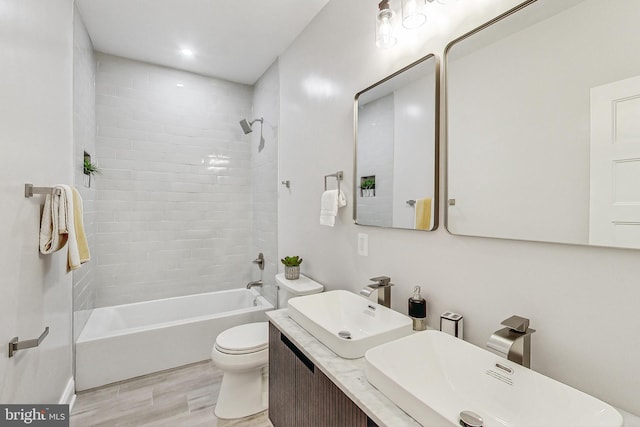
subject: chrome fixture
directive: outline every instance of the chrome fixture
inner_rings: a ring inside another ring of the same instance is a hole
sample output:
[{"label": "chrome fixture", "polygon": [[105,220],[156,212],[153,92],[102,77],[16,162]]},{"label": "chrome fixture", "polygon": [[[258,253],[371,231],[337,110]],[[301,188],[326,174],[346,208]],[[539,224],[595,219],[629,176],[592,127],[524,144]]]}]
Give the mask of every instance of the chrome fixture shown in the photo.
[{"label": "chrome fixture", "polygon": [[[396,45],[397,39],[394,34],[394,18],[395,14],[389,5],[389,0],[382,0],[378,5],[378,11],[376,17],[376,45],[381,48],[387,49]],[[427,22],[426,3],[434,3],[436,0],[401,0],[401,13],[402,27],[408,30],[413,30],[421,27]],[[443,5],[452,4],[459,0],[437,0],[438,3]]]},{"label": "chrome fixture", "polygon": [[259,253],[258,258],[252,261],[252,263],[257,264],[260,269],[260,270],[264,270],[265,266],[265,261],[263,253]]},{"label": "chrome fixture", "polygon": [[531,334],[535,332],[535,329],[529,328],[529,319],[514,315],[500,323],[506,327],[496,331],[492,334],[487,343],[487,347],[493,350],[502,356],[525,367],[530,368],[530,360]]},{"label": "chrome fixture", "polygon": [[379,10],[376,16],[376,45],[381,48],[385,49],[394,46],[397,42],[397,40],[393,33],[393,22],[394,12],[390,9],[389,0],[382,0],[378,5]]},{"label": "chrome fixture", "polygon": [[404,28],[411,29],[415,29],[420,27],[426,22],[427,18],[424,12],[425,0],[402,0],[402,23]]},{"label": "chrome fixture", "polygon": [[462,427],[483,427],[483,418],[479,415],[474,412],[470,411],[462,411],[459,415],[459,422]]},{"label": "chrome fixture", "polygon": [[376,282],[367,286],[360,290],[360,294],[366,297],[368,297],[372,294],[374,290],[378,290],[378,304],[382,305],[390,309],[391,303],[391,291],[390,287],[394,285],[390,282],[390,278],[386,276],[381,276],[379,277],[372,278],[369,280]]},{"label": "chrome fixture", "polygon": [[39,337],[34,339],[20,341],[18,336],[14,337],[9,343],[8,348],[8,357],[10,358],[14,356],[17,351],[31,348],[38,347],[47,336],[49,333],[49,327],[47,326]]},{"label": "chrome fixture", "polygon": [[252,127],[255,122],[260,122],[262,128],[263,120],[262,116],[261,118],[257,118],[249,122],[247,119],[243,119],[239,122],[241,126],[244,133],[247,134],[251,133],[253,131]]},{"label": "chrome fixture", "polygon": [[262,287],[263,285],[262,280],[259,280],[250,282],[246,285],[246,289],[250,289],[254,287]]}]

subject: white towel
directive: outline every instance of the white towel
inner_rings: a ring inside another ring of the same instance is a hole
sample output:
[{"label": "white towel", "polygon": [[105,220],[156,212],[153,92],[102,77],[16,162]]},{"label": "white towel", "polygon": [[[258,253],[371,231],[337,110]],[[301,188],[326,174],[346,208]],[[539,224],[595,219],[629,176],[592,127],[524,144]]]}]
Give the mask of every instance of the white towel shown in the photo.
[{"label": "white towel", "polygon": [[68,227],[67,206],[67,200],[64,191],[61,187],[57,186],[53,188],[60,190],[58,195],[47,194],[46,197],[41,223],[39,239],[39,246],[41,254],[50,254],[59,250],[66,244],[68,237],[67,231]]},{"label": "white towel", "polygon": [[77,269],[81,266],[81,261],[75,227],[73,189],[67,185],[56,185],[53,189],[60,189],[60,195],[47,195],[46,197],[40,232],[40,251],[44,254],[50,254],[62,248],[67,242],[68,248],[67,267],[68,271]]},{"label": "white towel", "polygon": [[74,270],[80,267],[81,263],[75,227],[73,189],[67,185],[59,185],[63,190],[63,195],[66,199],[66,217],[67,221],[68,247],[68,271]]},{"label": "white towel", "polygon": [[320,224],[323,225],[333,227],[335,224],[335,218],[340,207],[346,206],[347,203],[345,195],[342,191],[334,190],[329,190],[322,193],[321,201]]}]

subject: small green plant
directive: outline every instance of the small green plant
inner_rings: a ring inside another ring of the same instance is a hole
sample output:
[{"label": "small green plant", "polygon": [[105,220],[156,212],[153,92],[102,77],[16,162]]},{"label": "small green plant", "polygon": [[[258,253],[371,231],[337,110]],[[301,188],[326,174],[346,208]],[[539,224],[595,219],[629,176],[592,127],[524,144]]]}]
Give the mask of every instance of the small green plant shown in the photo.
[{"label": "small green plant", "polygon": [[281,259],[282,264],[283,264],[288,267],[294,267],[298,266],[302,263],[303,259],[298,256],[288,257],[290,256],[285,256],[285,258]]},{"label": "small green plant", "polygon": [[362,181],[361,186],[362,189],[374,189],[375,187],[375,180],[373,179],[366,179]]},{"label": "small green plant", "polygon": [[90,175],[101,174],[101,172],[97,165],[91,162],[89,159],[84,159],[83,171],[85,175]]}]

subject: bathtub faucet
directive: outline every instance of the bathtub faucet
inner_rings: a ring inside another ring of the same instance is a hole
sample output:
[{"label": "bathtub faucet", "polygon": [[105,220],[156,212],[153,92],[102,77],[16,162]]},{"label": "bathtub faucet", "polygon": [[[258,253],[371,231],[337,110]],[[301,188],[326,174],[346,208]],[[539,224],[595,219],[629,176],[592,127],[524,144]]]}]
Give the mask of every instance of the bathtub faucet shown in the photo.
[{"label": "bathtub faucet", "polygon": [[246,286],[247,289],[250,289],[257,286],[258,287],[262,287],[263,285],[262,280],[256,280],[258,281],[253,281],[248,283]]}]

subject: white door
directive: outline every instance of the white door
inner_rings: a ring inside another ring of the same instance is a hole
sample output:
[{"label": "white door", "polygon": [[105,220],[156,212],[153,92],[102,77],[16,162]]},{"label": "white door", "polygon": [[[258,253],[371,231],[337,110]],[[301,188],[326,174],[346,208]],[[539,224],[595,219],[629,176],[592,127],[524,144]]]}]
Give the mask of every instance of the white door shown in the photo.
[{"label": "white door", "polygon": [[591,113],[590,232],[590,243],[596,245],[628,247],[640,248],[640,75],[591,89]]}]

